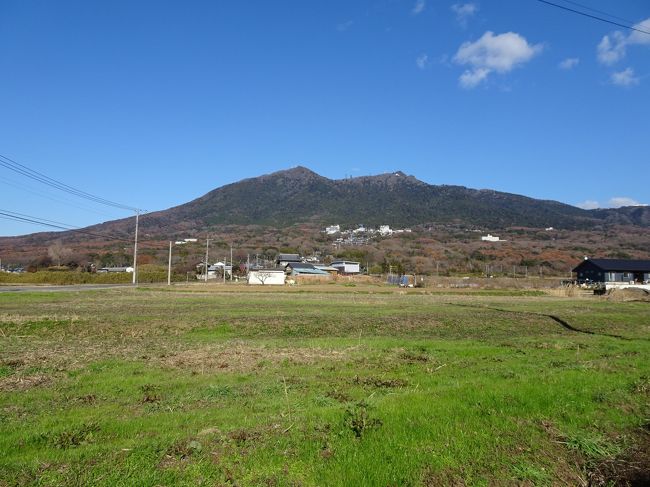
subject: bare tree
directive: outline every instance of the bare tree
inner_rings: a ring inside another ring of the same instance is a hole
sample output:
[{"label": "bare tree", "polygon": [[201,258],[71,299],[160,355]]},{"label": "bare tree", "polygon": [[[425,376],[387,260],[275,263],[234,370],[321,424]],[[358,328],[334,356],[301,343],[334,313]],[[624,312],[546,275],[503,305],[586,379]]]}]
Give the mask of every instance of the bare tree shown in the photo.
[{"label": "bare tree", "polygon": [[255,271],[254,276],[263,286],[267,280],[272,277],[272,273],[268,271]]},{"label": "bare tree", "polygon": [[60,266],[63,261],[72,255],[72,250],[68,248],[64,247],[61,241],[55,241],[48,249],[48,256],[55,262],[57,266]]}]

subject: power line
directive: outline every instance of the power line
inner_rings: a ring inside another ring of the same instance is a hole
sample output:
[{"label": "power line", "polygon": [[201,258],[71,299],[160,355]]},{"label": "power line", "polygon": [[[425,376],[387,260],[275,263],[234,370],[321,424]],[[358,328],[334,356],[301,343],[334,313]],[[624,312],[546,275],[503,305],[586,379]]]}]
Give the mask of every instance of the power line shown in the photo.
[{"label": "power line", "polygon": [[100,211],[81,205],[76,204],[70,200],[63,198],[58,198],[43,192],[35,190],[29,186],[25,185],[4,177],[0,177],[0,182],[7,185],[50,200],[71,206],[72,207],[94,213],[105,217],[114,218],[114,215]]},{"label": "power line", "polygon": [[635,27],[610,20],[578,10],[568,7],[551,2],[546,0],[536,0],[541,3],[542,3],[561,9],[581,15],[590,18],[614,25],[634,31],[649,35],[650,35],[650,31],[646,31]]},{"label": "power line", "polygon": [[119,237],[97,234],[82,230],[77,227],[64,223],[23,214],[0,209],[0,218],[15,221],[35,224],[57,229],[73,232],[106,239],[131,243],[131,240],[124,239]]},{"label": "power line", "polygon": [[131,211],[142,211],[137,208],[112,201],[73,187],[30,168],[10,158],[0,154],[0,165],[15,172],[49,186],[79,197],[101,204]]},{"label": "power line", "polygon": [[580,3],[574,1],[568,0],[561,0],[565,3],[571,4],[585,9],[594,12],[616,19],[617,19],[630,24],[635,24],[635,22],[627,19],[610,14],[601,10],[596,9]]}]

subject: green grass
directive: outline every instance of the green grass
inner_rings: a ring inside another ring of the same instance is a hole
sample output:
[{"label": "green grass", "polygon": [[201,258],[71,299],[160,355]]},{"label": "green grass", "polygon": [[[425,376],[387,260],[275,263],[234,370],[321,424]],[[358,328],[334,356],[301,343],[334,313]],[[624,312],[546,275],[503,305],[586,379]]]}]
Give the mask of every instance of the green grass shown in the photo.
[{"label": "green grass", "polygon": [[[27,272],[19,274],[0,272],[0,284],[4,284],[8,285],[15,284],[62,285],[85,284],[128,284],[132,282],[132,274],[124,272],[118,273],[92,273],[73,270],[60,271],[43,270],[35,272]],[[167,282],[167,267],[146,264],[139,267],[138,272],[138,281],[141,283],[162,283]],[[186,275],[173,273],[171,279],[176,282],[186,280]]]},{"label": "green grass", "polygon": [[[574,299],[524,294],[491,293],[435,294],[363,291],[338,285],[288,292],[207,285],[167,289],[117,289],[97,292],[0,294],[0,485],[427,485],[578,484],[597,463],[623,456],[636,444],[639,429],[647,427],[650,366],[650,309],[646,303],[615,303],[600,299]],[[544,315],[555,315],[588,334],[569,330]]]}]

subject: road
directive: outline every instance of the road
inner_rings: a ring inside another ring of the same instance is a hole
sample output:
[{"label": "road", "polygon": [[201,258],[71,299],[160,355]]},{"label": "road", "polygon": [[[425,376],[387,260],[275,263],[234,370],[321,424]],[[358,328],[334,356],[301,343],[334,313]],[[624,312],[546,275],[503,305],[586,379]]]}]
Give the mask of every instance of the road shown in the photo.
[{"label": "road", "polygon": [[77,291],[96,290],[117,288],[132,287],[132,284],[79,284],[75,285],[46,285],[40,286],[32,285],[10,286],[0,286],[0,293],[11,292],[64,292]]}]

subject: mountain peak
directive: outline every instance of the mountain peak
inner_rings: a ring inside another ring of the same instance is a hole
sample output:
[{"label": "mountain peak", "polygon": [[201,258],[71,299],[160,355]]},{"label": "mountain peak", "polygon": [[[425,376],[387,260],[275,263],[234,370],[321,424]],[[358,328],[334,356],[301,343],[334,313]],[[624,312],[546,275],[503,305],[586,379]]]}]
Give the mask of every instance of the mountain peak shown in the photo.
[{"label": "mountain peak", "polygon": [[274,172],[268,176],[283,176],[297,179],[310,178],[316,177],[321,179],[321,176],[315,172],[304,166],[299,165],[287,169]]}]

